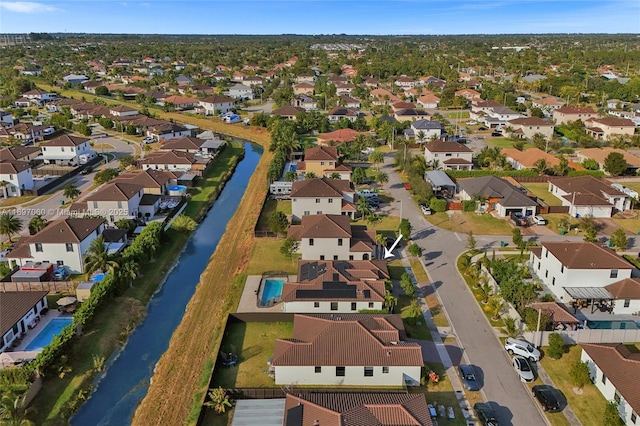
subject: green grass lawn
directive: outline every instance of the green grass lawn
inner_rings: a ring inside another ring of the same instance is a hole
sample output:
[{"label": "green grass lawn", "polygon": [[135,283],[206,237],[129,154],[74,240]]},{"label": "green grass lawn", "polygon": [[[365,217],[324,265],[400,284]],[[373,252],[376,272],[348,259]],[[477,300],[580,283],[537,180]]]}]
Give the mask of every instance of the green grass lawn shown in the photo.
[{"label": "green grass lawn", "polygon": [[447,118],[452,119],[458,119],[456,118],[464,119],[469,118],[469,111],[453,111],[449,112],[447,112],[443,115]]},{"label": "green grass lawn", "polygon": [[422,315],[423,314],[413,317],[409,309],[410,304],[413,299],[405,295],[398,297],[398,303],[394,309],[395,313],[400,313],[403,320],[404,326],[407,333],[408,337],[423,340],[432,341],[432,337]]},{"label": "green grass lawn", "polygon": [[395,236],[400,223],[400,219],[398,216],[384,215],[380,215],[380,221],[372,225],[369,224],[366,219],[360,219],[351,223],[355,225],[366,225],[369,229],[373,229],[380,233],[389,236]]},{"label": "green grass lawn", "polygon": [[[437,296],[433,292],[429,291],[425,299],[431,313],[433,319],[436,326],[441,327],[448,327],[450,326],[446,317],[439,303]],[[421,263],[416,258],[412,257],[409,260],[414,276],[418,282],[422,282],[429,281],[427,273]]]},{"label": "green grass lawn", "polygon": [[[503,137],[499,137],[495,138],[493,137],[489,137],[484,140],[490,145],[501,148],[501,149],[506,148],[512,148],[514,141],[510,139]],[[533,147],[533,145],[525,142],[523,149],[527,149]]]},{"label": "green grass lawn", "polygon": [[262,237],[264,238],[256,238],[255,242],[246,272],[249,275],[260,275],[266,271],[274,271],[272,270],[284,271],[291,274],[297,274],[297,258],[290,259],[280,253],[280,248],[285,238]]},{"label": "green grass lawn", "polygon": [[[543,215],[548,222],[546,227],[550,229],[554,232],[560,234],[558,227],[558,223],[564,218],[569,218],[568,214],[564,213],[553,213],[551,214]],[[571,228],[570,235],[575,235],[584,236],[584,233],[580,230],[576,233],[575,228],[577,230],[578,220],[574,218],[570,219],[571,224]]]},{"label": "green grass lawn", "polygon": [[402,275],[406,272],[406,270],[402,262],[403,261],[399,259],[395,259],[387,263],[388,271],[389,269],[390,278],[393,280],[400,280]]},{"label": "green grass lawn", "polygon": [[574,386],[571,381],[569,374],[572,364],[576,361],[580,359],[581,349],[579,345],[569,347],[568,353],[565,353],[560,360],[554,360],[548,357],[543,357],[540,362],[545,370],[565,396],[569,404],[583,426],[600,426],[602,423],[602,417],[606,405],[606,401],[595,385],[588,383],[582,390],[582,395],[577,395],[573,390]]},{"label": "green grass lawn", "polygon": [[292,214],[292,204],[291,200],[275,200],[270,198],[266,200],[260,215],[256,229],[263,230],[268,230],[268,218],[272,215],[274,211],[280,211],[289,216]]},{"label": "green grass lawn", "polygon": [[531,182],[529,183],[522,183],[522,187],[523,186],[537,197],[545,202],[548,206],[561,206],[562,204],[561,200],[551,194],[548,190],[548,183],[542,182],[538,183]]},{"label": "green grass lawn", "polygon": [[472,231],[474,235],[510,235],[513,229],[506,220],[493,217],[491,214],[485,214],[479,215],[474,212],[457,212],[449,219],[446,213],[441,212],[425,217],[428,221],[434,225],[454,232],[465,233]]},{"label": "green grass lawn", "polygon": [[293,323],[262,323],[254,322],[252,323],[239,323],[229,324],[221,344],[221,351],[230,351],[236,353],[239,357],[239,362],[235,366],[215,368],[213,379],[213,387],[221,386],[225,388],[247,387],[256,388],[276,387],[272,378],[268,377],[268,368],[267,360],[272,357],[276,338],[288,338],[292,337]]},{"label": "green grass lawn", "polygon": [[631,232],[635,234],[636,233],[640,232],[640,218],[631,218],[627,219],[613,218],[613,221],[618,225],[626,230]]},{"label": "green grass lawn", "polygon": [[[502,318],[500,318],[497,320],[493,320],[490,313],[486,310],[487,306],[481,302],[482,297],[479,289],[474,287],[471,282],[468,276],[461,272],[461,274],[466,283],[472,292],[480,307],[482,311],[490,323],[492,327],[504,327],[504,322]],[[460,257],[458,260],[457,267],[459,271],[461,270]]]},{"label": "green grass lawn", "polygon": [[446,417],[438,417],[437,421],[439,426],[463,426],[467,424],[460,408],[457,398],[450,381],[442,364],[438,363],[429,363],[428,368],[436,373],[439,377],[439,383],[429,383],[427,387],[423,387],[408,389],[412,393],[423,393],[428,404],[432,404],[437,409],[438,404],[447,407],[453,407],[455,415],[455,419],[449,419]]}]

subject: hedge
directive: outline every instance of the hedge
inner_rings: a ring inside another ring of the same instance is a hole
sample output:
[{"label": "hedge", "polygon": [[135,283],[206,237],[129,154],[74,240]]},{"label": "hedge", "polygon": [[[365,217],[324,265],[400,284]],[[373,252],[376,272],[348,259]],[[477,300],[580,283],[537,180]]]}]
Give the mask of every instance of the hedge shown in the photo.
[{"label": "hedge", "polygon": [[604,178],[606,174],[602,171],[598,170],[570,170],[567,176],[569,177],[586,176],[592,176],[598,178]]},{"label": "hedge", "polygon": [[467,212],[472,212],[476,210],[477,205],[477,201],[471,200],[463,200],[462,203],[462,211]]},{"label": "hedge", "polygon": [[535,171],[530,169],[512,170],[505,171],[503,170],[493,170],[483,169],[481,170],[447,170],[446,172],[450,177],[455,178],[466,178],[475,177],[494,176],[531,177],[536,177],[539,175]]},{"label": "hedge", "polygon": [[447,207],[447,201],[443,199],[439,199],[434,197],[435,198],[432,198],[429,205],[432,210],[436,212],[445,212]]}]

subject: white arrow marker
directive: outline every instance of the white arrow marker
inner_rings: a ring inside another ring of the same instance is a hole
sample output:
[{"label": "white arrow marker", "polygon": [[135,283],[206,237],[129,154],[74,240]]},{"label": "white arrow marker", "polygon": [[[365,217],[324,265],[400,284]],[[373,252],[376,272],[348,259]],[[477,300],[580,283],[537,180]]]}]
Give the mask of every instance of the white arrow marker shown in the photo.
[{"label": "white arrow marker", "polygon": [[403,236],[400,234],[390,249],[388,249],[385,247],[384,246],[385,253],[384,258],[387,259],[395,256],[392,252],[396,247],[398,243],[399,243]]}]

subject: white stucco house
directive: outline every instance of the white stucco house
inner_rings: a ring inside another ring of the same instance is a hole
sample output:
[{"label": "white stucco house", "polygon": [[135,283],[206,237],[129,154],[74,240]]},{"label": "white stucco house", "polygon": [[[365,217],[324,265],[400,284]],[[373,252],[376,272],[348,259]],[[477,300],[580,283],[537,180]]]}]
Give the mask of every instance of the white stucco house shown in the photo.
[{"label": "white stucco house", "polygon": [[441,137],[443,132],[443,127],[440,122],[421,119],[412,122],[410,128],[412,132],[413,136],[417,142],[425,142],[432,139]]},{"label": "white stucco house", "polygon": [[619,415],[626,426],[633,426],[639,424],[638,415],[640,411],[640,392],[638,392],[638,384],[640,380],[640,353],[632,352],[625,344],[597,343],[592,344],[582,344],[581,361],[588,363],[592,381],[607,401],[617,402]]},{"label": "white stucco house", "polygon": [[375,254],[377,247],[374,230],[369,231],[365,226],[351,225],[349,217],[345,215],[333,215],[322,214],[318,215],[307,215],[302,217],[301,224],[297,225],[291,225],[288,231],[287,237],[292,237],[300,242],[301,259],[306,260],[371,260]]},{"label": "white stucco house", "polygon": [[389,279],[388,269],[384,260],[355,261],[330,261],[300,260],[298,266],[297,280],[285,282],[281,297],[284,312],[305,313],[357,313],[364,310],[382,310],[386,292],[385,279]]},{"label": "white stucco house", "polygon": [[3,314],[0,323],[0,354],[11,347],[14,341],[20,336],[26,334],[31,326],[34,326],[37,316],[41,315],[43,309],[48,308],[46,296],[49,291],[25,291],[15,292],[12,291],[8,292],[0,292],[0,310]]},{"label": "white stucco house", "polygon": [[353,185],[350,181],[342,179],[312,178],[293,182],[291,189],[292,211],[292,220],[297,221],[301,220],[303,216],[324,214],[337,215],[346,215],[353,219],[355,218],[357,197]]},{"label": "white stucco house", "polygon": [[21,266],[28,262],[36,262],[51,263],[58,266],[66,266],[72,274],[79,274],[84,272],[84,256],[92,241],[102,234],[105,226],[105,219],[81,218],[67,218],[53,221],[41,231],[32,236],[21,238],[14,249],[6,255],[7,260]]},{"label": "white stucco house", "polygon": [[226,113],[235,108],[235,102],[234,98],[218,95],[214,95],[201,99],[199,102],[200,107],[204,108],[204,115],[213,115],[217,113]]},{"label": "white stucco house", "polygon": [[109,182],[95,192],[86,197],[83,202],[78,204],[86,203],[86,215],[105,217],[110,225],[114,225],[119,219],[134,219],[138,217],[140,202],[144,194],[144,189],[143,185],[134,183],[114,182]]},{"label": "white stucco house", "polygon": [[617,255],[615,251],[590,242],[566,242],[543,242],[540,247],[535,247],[531,249],[529,264],[532,271],[553,294],[557,300],[566,303],[579,298],[580,294],[594,294],[593,299],[610,299],[609,292],[604,288],[609,285],[631,277],[633,266],[623,258]]},{"label": "white stucco house", "polygon": [[0,183],[4,185],[0,189],[0,197],[12,197],[24,195],[24,191],[32,190],[34,186],[33,177],[30,162],[2,158],[0,161]]},{"label": "white stucco house", "polygon": [[424,152],[425,160],[428,165],[436,163],[445,170],[470,170],[473,165],[473,151],[463,144],[456,142],[446,142],[439,139],[435,139],[425,144]]},{"label": "white stucco house", "polygon": [[476,178],[460,179],[458,182],[459,195],[462,200],[471,200],[477,195],[483,196],[486,200],[487,206],[486,211],[489,212],[495,211],[501,217],[507,217],[512,213],[520,212],[525,216],[535,215],[538,204],[515,186],[503,179],[493,176],[484,176]]},{"label": "white stucco house", "polygon": [[612,187],[607,181],[601,180],[591,176],[581,176],[577,177],[560,177],[548,179],[549,192],[561,200],[563,206],[569,206],[569,214],[573,217],[577,217],[589,215],[595,218],[608,218],[618,211],[623,211],[630,208],[631,202],[629,195]]},{"label": "white stucco house", "polygon": [[419,386],[423,359],[419,344],[405,341],[404,327],[399,315],[375,315],[342,314],[338,316],[328,314],[315,316],[295,314],[292,339],[276,339],[271,367],[275,376],[275,385],[357,386]]},{"label": "white stucco house", "polygon": [[53,164],[69,166],[76,166],[80,164],[80,155],[91,153],[90,138],[65,135],[61,135],[42,144],[41,147],[43,160],[47,164]]},{"label": "white stucco house", "polygon": [[245,100],[249,100],[254,99],[254,93],[252,88],[243,84],[234,84],[228,88],[225,94],[232,98],[236,99]]},{"label": "white stucco house", "polygon": [[613,307],[612,314],[633,315],[640,315],[640,278],[626,278],[604,287],[610,293]]}]

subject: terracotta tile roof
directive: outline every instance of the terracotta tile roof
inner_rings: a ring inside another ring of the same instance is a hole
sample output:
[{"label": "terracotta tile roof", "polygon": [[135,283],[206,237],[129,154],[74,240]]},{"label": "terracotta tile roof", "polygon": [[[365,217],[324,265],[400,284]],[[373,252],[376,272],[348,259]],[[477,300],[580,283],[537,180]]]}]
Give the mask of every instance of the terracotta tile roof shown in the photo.
[{"label": "terracotta tile roof", "polygon": [[338,179],[316,178],[298,181],[294,181],[292,185],[291,196],[292,198],[299,197],[305,198],[326,197],[343,197],[343,193],[348,192],[354,193],[355,191],[351,182],[346,180]]},{"label": "terracotta tile roof", "polygon": [[601,196],[596,194],[582,193],[575,193],[575,197],[573,193],[561,197],[576,206],[600,206],[611,207],[612,205],[607,199]]},{"label": "terracotta tile roof", "polygon": [[30,238],[30,243],[79,243],[84,240],[101,226],[106,221],[103,219],[77,218],[67,218],[52,222],[42,230]]},{"label": "terracotta tile roof", "polygon": [[330,160],[337,161],[339,157],[338,155],[337,148],[333,146],[317,146],[305,150],[304,155],[305,161],[317,161]]},{"label": "terracotta tile roof", "polygon": [[532,103],[540,105],[554,106],[563,105],[563,102],[558,101],[556,98],[550,97],[546,97],[544,98],[538,99],[533,101]]},{"label": "terracotta tile roof", "polygon": [[517,118],[508,122],[509,124],[514,125],[531,126],[552,127],[555,125],[551,122],[538,117],[520,117],[522,118]]},{"label": "terracotta tile roof", "polygon": [[202,103],[218,104],[227,103],[234,103],[235,101],[233,98],[225,96],[219,95],[214,95],[203,98],[199,101]]},{"label": "terracotta tile roof", "polygon": [[26,161],[22,161],[9,159],[5,160],[4,157],[0,163],[0,174],[16,174],[31,168],[30,163]]},{"label": "terracotta tile roof", "polygon": [[612,127],[635,127],[635,124],[630,120],[625,118],[609,117],[605,117],[601,118],[592,118],[586,121],[586,123],[590,123],[604,125]]},{"label": "terracotta tile roof", "polygon": [[527,305],[536,310],[541,309],[551,314],[551,321],[558,323],[578,323],[579,321],[575,316],[570,313],[561,305],[556,302],[538,302]]},{"label": "terracotta tile roof", "polygon": [[498,102],[491,100],[478,100],[473,103],[473,106],[480,108],[491,108],[504,106]]},{"label": "terracotta tile roof", "polygon": [[169,164],[173,165],[180,164],[194,164],[196,161],[192,153],[185,152],[172,150],[173,151],[159,151],[152,153],[148,154],[145,158],[141,160],[141,164]]},{"label": "terracotta tile roof", "polygon": [[11,291],[7,292],[0,292],[0,312],[3,312],[0,316],[0,336],[4,336],[20,319],[44,297],[48,294],[48,291],[27,291],[15,292]]},{"label": "terracotta tile roof", "polygon": [[176,177],[173,173],[163,170],[157,170],[149,169],[123,173],[110,182],[119,182],[139,184],[145,188],[158,188],[165,184]]},{"label": "terracotta tile roof", "polygon": [[436,140],[431,141],[425,145],[425,149],[431,152],[453,152],[470,153],[473,151],[463,144],[456,142],[446,142],[437,138]]},{"label": "terracotta tile roof", "polygon": [[164,150],[187,150],[185,149],[194,150],[199,150],[201,146],[205,141],[196,137],[183,137],[181,138],[174,138],[166,141],[162,144],[161,149]]},{"label": "terracotta tile roof", "polygon": [[631,352],[625,345],[612,343],[601,343],[599,344],[581,344],[583,349],[589,356],[621,395],[637,414],[640,412],[640,392],[638,392],[638,384],[640,381],[640,354]]},{"label": "terracotta tile roof", "polygon": [[583,108],[571,106],[565,106],[567,107],[563,107],[556,109],[554,113],[556,112],[560,114],[568,114],[572,115],[577,114],[598,114],[591,108],[587,107]]},{"label": "terracotta tile roof", "polygon": [[532,148],[522,151],[520,151],[514,148],[506,148],[502,150],[502,154],[514,160],[526,168],[530,168],[535,167],[535,162],[541,159],[546,160],[547,165],[551,167],[555,166],[559,164],[559,159],[554,156],[543,151],[537,148]]},{"label": "terracotta tile roof", "polygon": [[306,215],[302,217],[300,225],[291,225],[286,236],[298,239],[305,238],[352,238],[352,231],[349,217],[345,215]]},{"label": "terracotta tile roof", "polygon": [[110,112],[111,111],[122,112],[126,112],[137,111],[136,109],[125,105],[119,105],[114,107],[114,106],[109,107]]},{"label": "terracotta tile roof", "polygon": [[632,299],[636,300],[640,299],[640,279],[636,278],[627,278],[620,281],[610,284],[604,288],[616,299]]},{"label": "terracotta tile roof", "polygon": [[356,136],[362,133],[352,129],[346,128],[344,129],[340,129],[332,132],[320,134],[317,136],[318,140],[327,141],[334,141],[338,143],[345,142],[349,142],[354,140]]},{"label": "terracotta tile roof", "polygon": [[74,147],[82,144],[89,141],[89,138],[72,136],[66,135],[61,135],[42,144],[42,145],[47,147],[51,146],[70,147]]},{"label": "terracotta tile roof", "polygon": [[543,242],[542,247],[546,248],[552,255],[558,259],[565,268],[572,269],[633,269],[633,266],[625,260],[617,255],[614,250],[602,247],[594,243],[586,242],[574,242],[566,241],[564,242]]},{"label": "terracotta tile roof", "polygon": [[312,84],[306,82],[302,82],[293,86],[294,88],[301,89],[314,89],[315,86]]},{"label": "terracotta tile roof", "polygon": [[605,194],[612,196],[625,196],[627,195],[610,186],[608,181],[598,179],[592,176],[579,176],[577,177],[564,177],[550,178],[549,181],[550,182],[565,193],[570,193],[576,192],[584,195],[591,194],[601,197]]},{"label": "terracotta tile roof", "polygon": [[184,96],[174,95],[166,98],[164,100],[165,103],[171,103],[175,105],[192,104],[199,104],[200,101],[196,98],[186,97]]},{"label": "terracotta tile roof", "polygon": [[472,161],[470,161],[460,158],[453,158],[443,161],[443,164],[450,165],[466,165],[473,164]]},{"label": "terracotta tile roof", "polygon": [[143,190],[143,186],[137,183],[126,183],[119,181],[121,182],[109,182],[97,191],[86,197],[85,201],[127,201],[131,199],[141,191]]},{"label": "terracotta tile roof", "polygon": [[0,159],[5,160],[9,159],[14,160],[20,160],[25,157],[41,151],[40,148],[33,146],[14,146],[16,147],[3,148],[0,152]]},{"label": "terracotta tile roof", "polygon": [[477,194],[482,195],[488,198],[499,198],[501,206],[508,207],[532,207],[537,206],[537,203],[526,195],[516,187],[505,180],[494,176],[483,176],[483,177],[464,179],[458,181],[459,187],[470,196]]},{"label": "terracotta tile roof", "polygon": [[389,279],[386,263],[381,260],[333,261],[300,260],[298,266],[297,282],[286,282],[283,287],[282,300],[288,302],[304,300],[315,301],[327,300],[336,301],[361,301],[380,302],[384,301],[386,291],[384,279]]},{"label": "terracotta tile roof", "polygon": [[427,94],[422,96],[421,96],[416,100],[420,103],[432,103],[439,102],[440,100],[440,98],[433,94]]},{"label": "terracotta tile roof", "polygon": [[392,104],[393,110],[410,109],[415,109],[416,105],[411,102],[404,101],[400,101]]},{"label": "terracotta tile roof", "polygon": [[279,108],[271,112],[271,115],[286,116],[296,116],[298,113],[305,112],[305,109],[300,107],[295,107],[290,105],[286,105],[284,106]]},{"label": "terracotta tile roof", "polygon": [[426,401],[422,394],[411,394],[404,392],[383,393],[369,392],[356,393],[322,392],[313,393],[287,394],[285,406],[285,425],[293,424],[305,426],[313,426],[317,420],[321,426],[399,426],[433,426]]},{"label": "terracotta tile roof", "polygon": [[327,112],[328,116],[335,116],[354,117],[358,117],[359,115],[358,111],[353,110],[353,109],[341,106],[335,106],[337,107],[333,107],[328,113]]},{"label": "terracotta tile roof", "polygon": [[[422,350],[418,344],[403,341],[404,327],[398,324],[399,315],[356,315],[342,314],[338,316],[322,315],[313,316],[296,314],[294,320],[292,339],[276,339],[272,366],[423,366]],[[393,324],[390,320],[393,316],[397,317]],[[352,348],[359,348],[355,352]]]}]

